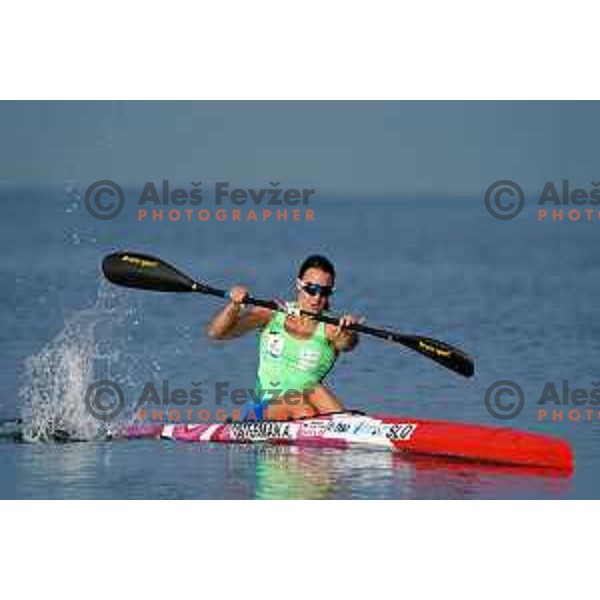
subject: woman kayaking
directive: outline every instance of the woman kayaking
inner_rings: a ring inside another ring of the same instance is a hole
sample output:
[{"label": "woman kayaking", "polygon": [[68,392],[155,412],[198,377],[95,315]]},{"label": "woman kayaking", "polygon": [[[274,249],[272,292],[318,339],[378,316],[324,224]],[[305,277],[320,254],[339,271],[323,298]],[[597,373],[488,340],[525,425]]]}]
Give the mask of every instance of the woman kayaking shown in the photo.
[{"label": "woman kayaking", "polygon": [[[362,321],[351,315],[342,316],[337,326],[319,322],[309,316],[294,314],[294,308],[317,315],[329,309],[329,300],[334,291],[335,271],[333,264],[325,257],[318,255],[311,255],[301,265],[296,282],[297,300],[286,304],[287,313],[261,307],[243,308],[244,300],[248,295],[248,290],[240,286],[233,287],[229,293],[230,303],[215,316],[209,324],[207,330],[209,337],[216,340],[233,339],[253,330],[261,330],[259,338],[259,363],[256,390],[257,398],[262,399],[261,403],[250,402],[246,409],[245,420],[284,420],[293,418],[314,416],[318,414],[344,411],[342,403],[322,382],[334,366],[339,353],[353,350],[358,342],[358,336],[346,327]],[[282,391],[275,400],[271,391],[275,388]]]}]

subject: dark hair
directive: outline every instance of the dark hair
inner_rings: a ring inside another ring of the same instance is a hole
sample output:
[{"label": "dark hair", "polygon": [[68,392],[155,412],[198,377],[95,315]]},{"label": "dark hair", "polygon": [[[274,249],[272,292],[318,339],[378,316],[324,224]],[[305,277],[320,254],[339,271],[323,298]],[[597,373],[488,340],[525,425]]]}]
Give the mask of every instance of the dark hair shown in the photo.
[{"label": "dark hair", "polygon": [[321,270],[331,275],[333,281],[335,281],[335,275],[336,277],[335,269],[331,261],[321,255],[310,255],[302,264],[297,275],[301,279],[307,270],[313,268]]}]

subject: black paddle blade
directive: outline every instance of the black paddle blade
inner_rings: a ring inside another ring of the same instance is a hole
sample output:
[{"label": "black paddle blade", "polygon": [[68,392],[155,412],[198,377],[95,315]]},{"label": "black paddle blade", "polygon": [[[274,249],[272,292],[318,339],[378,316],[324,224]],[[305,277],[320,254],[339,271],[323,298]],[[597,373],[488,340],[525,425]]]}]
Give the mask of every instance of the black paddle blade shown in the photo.
[{"label": "black paddle blade", "polygon": [[133,288],[165,292],[188,292],[197,291],[198,284],[172,266],[157,258],[147,255],[130,252],[118,252],[106,256],[102,263],[102,270],[106,278],[113,283],[122,286]]},{"label": "black paddle blade", "polygon": [[417,335],[410,335],[397,333],[368,327],[359,325],[356,329],[359,331],[364,330],[365,332],[390,341],[398,342],[445,367],[467,378],[473,376],[475,369],[474,361],[466,354],[462,350],[441,341],[428,337]]},{"label": "black paddle blade", "polygon": [[412,340],[404,340],[405,345],[409,347],[436,362],[466,377],[471,377],[474,373],[474,363],[472,359],[460,350],[446,343],[431,338],[419,336],[414,336]]}]

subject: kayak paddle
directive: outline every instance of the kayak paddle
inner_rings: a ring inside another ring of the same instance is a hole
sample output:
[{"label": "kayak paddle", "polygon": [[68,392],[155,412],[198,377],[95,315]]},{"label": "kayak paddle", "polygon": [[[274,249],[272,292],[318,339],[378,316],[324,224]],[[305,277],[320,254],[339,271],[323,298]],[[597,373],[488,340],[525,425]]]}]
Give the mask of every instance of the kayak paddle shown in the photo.
[{"label": "kayak paddle", "polygon": [[[106,256],[102,263],[102,270],[107,279],[117,285],[133,288],[164,292],[197,292],[228,299],[229,291],[214,288],[204,283],[196,281],[160,259],[147,255],[129,252],[118,252]],[[474,372],[474,362],[470,357],[460,350],[450,345],[435,339],[418,335],[405,334],[368,326],[363,324],[353,324],[346,327],[351,330],[401,344],[421,354],[443,366],[466,377],[471,377]],[[274,301],[249,297],[245,297],[244,304],[263,307],[273,310],[285,312],[285,308]],[[311,317],[318,321],[334,325],[338,325],[338,318],[326,315],[315,315],[309,312],[298,310],[294,314]]]}]

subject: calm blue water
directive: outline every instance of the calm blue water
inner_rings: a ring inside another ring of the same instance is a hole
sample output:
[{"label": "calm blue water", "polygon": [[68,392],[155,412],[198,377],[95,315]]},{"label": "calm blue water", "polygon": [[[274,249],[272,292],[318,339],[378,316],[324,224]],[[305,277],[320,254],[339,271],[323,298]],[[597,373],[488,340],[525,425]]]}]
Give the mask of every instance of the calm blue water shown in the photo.
[{"label": "calm blue water", "polygon": [[400,347],[365,338],[357,350],[340,360],[330,383],[348,406],[373,412],[503,425],[488,414],[483,401],[486,388],[500,378],[514,380],[523,388],[527,400],[521,414],[508,425],[555,434],[569,439],[576,452],[577,469],[570,480],[541,477],[474,466],[406,460],[379,453],[186,445],[161,441],[22,444],[0,440],[0,498],[600,498],[598,421],[563,422],[539,422],[536,402],[546,381],[589,389],[600,379],[597,360],[600,338],[596,306],[600,280],[598,223],[539,223],[526,213],[510,223],[492,220],[480,199],[370,199],[316,198],[314,223],[137,223],[126,210],[116,221],[97,221],[88,214],[76,189],[2,191],[4,218],[0,224],[2,294],[0,318],[0,418],[11,418],[40,397],[59,412],[69,410],[77,419],[87,364],[102,369],[103,352],[112,353],[111,368],[132,390],[145,381],[169,378],[173,386],[190,388],[190,381],[201,381],[208,387],[222,379],[242,388],[253,384],[256,355],[254,336],[224,344],[207,341],[202,327],[220,305],[217,299],[187,295],[165,295],[123,290],[105,285],[98,274],[101,257],[118,248],[154,253],[218,287],[243,282],[259,297],[288,296],[298,263],[309,253],[322,252],[333,258],[339,273],[335,307],[367,316],[370,323],[428,334],[461,346],[477,358],[477,377],[467,381]]}]

